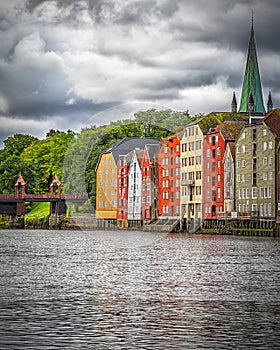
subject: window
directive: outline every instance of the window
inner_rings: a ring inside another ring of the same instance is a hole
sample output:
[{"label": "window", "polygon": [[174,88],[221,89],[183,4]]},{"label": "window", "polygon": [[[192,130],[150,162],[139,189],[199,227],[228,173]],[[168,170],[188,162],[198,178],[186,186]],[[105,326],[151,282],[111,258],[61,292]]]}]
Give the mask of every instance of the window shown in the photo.
[{"label": "window", "polygon": [[265,129],[263,129],[263,136],[266,136],[267,134],[267,130]]},{"label": "window", "polygon": [[254,158],[252,160],[252,165],[253,171],[256,171],[257,167],[257,160],[258,159]]},{"label": "window", "polygon": [[257,189],[258,188],[254,187],[252,189],[252,199],[257,199]]},{"label": "window", "polygon": [[178,156],[176,156],[176,164],[179,164],[180,162],[180,157]]},{"label": "window", "polygon": [[273,172],[269,172],[269,180],[273,180]]},{"label": "window", "polygon": [[246,165],[246,160],[242,160],[242,167],[245,167]]},{"label": "window", "polygon": [[263,160],[263,165],[267,165],[267,157],[264,157]]},{"label": "window", "polygon": [[218,147],[217,150],[217,155],[221,155],[221,147]]},{"label": "window", "polygon": [[267,142],[264,142],[263,145],[263,150],[267,150]]},{"label": "window", "polygon": [[272,207],[271,203],[268,203],[268,215],[271,216],[272,214]]},{"label": "window", "polygon": [[180,145],[178,143],[176,146],[176,152],[179,152],[180,150]]},{"label": "window", "polygon": [[217,162],[217,167],[220,168],[221,162],[219,159]]},{"label": "window", "polygon": [[273,145],[272,146],[272,141],[269,141],[269,149],[270,149],[274,148],[272,147]]},{"label": "window", "polygon": [[269,165],[272,165],[273,158],[271,156],[269,159]]},{"label": "window", "polygon": [[210,157],[210,148],[207,148],[206,152],[206,156],[209,157]]},{"label": "window", "polygon": [[254,173],[252,175],[252,185],[255,186],[256,186],[257,182],[257,175],[258,174]]},{"label": "window", "polygon": [[254,127],[252,130],[252,140],[256,140],[256,137],[257,131]]},{"label": "window", "polygon": [[220,182],[221,181],[220,174],[218,174],[217,177],[217,181]]},{"label": "window", "polygon": [[169,183],[168,180],[163,180],[162,182],[162,186],[163,188],[167,188]]},{"label": "window", "polygon": [[254,143],[252,145],[252,155],[255,156],[256,156],[256,155],[257,151],[256,153],[257,149],[257,145],[258,144]]},{"label": "window", "polygon": [[242,145],[242,153],[245,153],[246,151],[246,146],[244,145]]},{"label": "window", "polygon": [[240,146],[237,146],[237,153],[240,153]]},{"label": "window", "polygon": [[252,203],[252,211],[257,211],[258,209],[258,205],[254,203],[253,205]]},{"label": "window", "polygon": [[164,153],[167,154],[168,152],[168,146],[164,146]]},{"label": "window", "polygon": [[211,182],[210,181],[210,177],[211,176],[207,175],[207,183]]},{"label": "window", "polygon": [[242,193],[242,188],[240,188],[239,191],[239,199],[242,199],[242,195],[243,191]]},{"label": "window", "polygon": [[210,188],[207,188],[207,198],[210,199]]},{"label": "window", "polygon": [[242,134],[242,139],[245,139],[246,135],[244,131]]},{"label": "window", "polygon": [[217,189],[217,197],[220,198],[221,198],[221,189],[219,186]]},{"label": "window", "polygon": [[263,180],[266,181],[267,181],[268,174],[269,173],[265,172],[263,174]]},{"label": "window", "polygon": [[214,162],[212,162],[212,172],[215,172],[216,170],[216,163]]},{"label": "window", "polygon": [[246,180],[246,174],[242,174],[242,182],[245,182]]},{"label": "window", "polygon": [[163,192],[162,195],[162,199],[164,200],[168,199],[168,192]]},{"label": "window", "polygon": [[237,182],[240,182],[240,179],[241,177],[239,173],[237,176]]},{"label": "window", "polygon": [[242,161],[237,161],[237,168],[240,168],[241,162]]}]

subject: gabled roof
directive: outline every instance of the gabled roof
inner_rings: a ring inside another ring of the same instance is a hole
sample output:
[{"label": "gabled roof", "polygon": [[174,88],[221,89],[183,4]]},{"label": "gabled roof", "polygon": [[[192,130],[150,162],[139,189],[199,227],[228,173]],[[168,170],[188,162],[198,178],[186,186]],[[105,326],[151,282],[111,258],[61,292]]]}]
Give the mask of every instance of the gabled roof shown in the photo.
[{"label": "gabled roof", "polygon": [[184,133],[184,130],[181,131],[176,133],[168,136],[164,138],[161,139],[161,142],[162,144],[166,142],[165,141],[173,140],[174,139],[178,138],[180,141]]},{"label": "gabled roof", "polygon": [[276,137],[280,137],[280,109],[275,109],[268,113],[267,114],[265,117],[260,120],[260,122],[264,122],[274,134]]},{"label": "gabled roof", "polygon": [[150,138],[152,137],[145,138],[143,137],[139,138],[127,137],[116,143],[113,146],[106,150],[101,153],[101,154],[112,153],[113,156],[116,164],[117,164],[119,155],[125,155],[136,148],[143,149],[146,144],[159,144],[160,140],[159,138]]},{"label": "gabled roof", "polygon": [[220,127],[220,131],[223,136],[224,140],[229,141],[235,141],[239,135],[244,126],[248,124],[247,122],[241,121],[225,121]]},{"label": "gabled roof", "polygon": [[246,66],[243,83],[241,99],[240,107],[239,112],[248,112],[248,104],[251,93],[252,95],[252,99],[254,102],[254,112],[265,113],[265,107],[264,109],[262,90],[261,82],[258,64],[255,38],[253,22],[253,16],[252,19],[251,31],[248,49],[247,60]]},{"label": "gabled roof", "polygon": [[123,157],[125,157],[125,161],[128,166],[129,166],[132,160],[134,152],[134,150],[131,151],[127,154]]},{"label": "gabled roof", "polygon": [[148,150],[147,151],[150,161],[153,160],[154,157],[157,151],[159,146],[157,145],[159,144],[148,144],[144,147]]},{"label": "gabled roof", "polygon": [[227,150],[228,148],[233,160],[235,160],[235,155],[236,151],[234,150],[236,150],[235,146],[235,142],[231,141],[229,141],[226,146],[226,150],[225,151],[223,160],[225,159],[227,152]]}]

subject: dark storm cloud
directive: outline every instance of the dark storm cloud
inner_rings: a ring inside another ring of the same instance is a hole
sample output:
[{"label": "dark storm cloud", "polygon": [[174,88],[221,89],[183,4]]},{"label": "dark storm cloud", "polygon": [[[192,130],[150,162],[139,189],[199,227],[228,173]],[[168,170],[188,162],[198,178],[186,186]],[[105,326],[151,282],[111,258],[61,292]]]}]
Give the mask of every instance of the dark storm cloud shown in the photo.
[{"label": "dark storm cloud", "polygon": [[[10,0],[12,5],[0,3],[0,117],[1,129],[6,136],[13,129],[6,125],[10,120],[23,122],[25,128],[28,123],[32,131],[31,119],[38,123],[37,128],[47,119],[47,127],[53,123],[65,127],[64,120],[73,122],[118,104],[140,102],[167,104],[171,109],[189,109],[193,113],[206,112],[228,108],[233,90],[240,96],[251,24],[251,10],[255,11],[254,17],[259,63],[264,91],[272,90],[275,106],[279,106],[280,90],[279,84],[280,78],[279,60],[280,42],[278,38],[278,20],[280,16],[280,0],[210,0],[187,1],[183,0],[106,0],[85,1],[67,0],[48,1],[34,0]],[[96,118],[100,122],[108,122],[113,116],[113,111],[104,118]]]},{"label": "dark storm cloud", "polygon": [[[66,8],[71,9],[71,15],[67,18],[75,20],[79,17],[80,12],[86,9],[96,23],[107,22],[107,21],[114,22],[124,25],[141,24],[146,21],[148,21],[154,17],[165,19],[173,15],[178,10],[177,1],[164,0],[158,1],[142,0],[126,1],[118,2],[113,0],[109,1],[97,0],[92,1],[88,0],[82,2],[78,2],[75,0],[56,0],[55,3],[59,8]],[[35,0],[29,0],[25,2],[27,10],[32,12],[47,1]]]}]

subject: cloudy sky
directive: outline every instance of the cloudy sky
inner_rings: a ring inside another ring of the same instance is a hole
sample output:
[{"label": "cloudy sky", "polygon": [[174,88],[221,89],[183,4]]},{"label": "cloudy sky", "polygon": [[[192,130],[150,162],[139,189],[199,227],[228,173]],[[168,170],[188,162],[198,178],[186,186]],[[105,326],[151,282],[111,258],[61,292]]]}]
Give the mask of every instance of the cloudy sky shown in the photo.
[{"label": "cloudy sky", "polygon": [[94,124],[99,125],[117,119],[130,117],[137,110],[171,108],[175,110],[189,110],[191,114],[229,110],[233,90],[239,102],[245,65],[251,22],[251,9],[255,12],[254,23],[265,104],[270,89],[275,107],[280,107],[280,47],[279,32],[280,0],[89,0],[82,1],[69,0],[0,0],[0,148],[2,140],[15,133],[28,133],[42,138],[50,128],[62,130],[70,129],[78,131],[83,127]]}]

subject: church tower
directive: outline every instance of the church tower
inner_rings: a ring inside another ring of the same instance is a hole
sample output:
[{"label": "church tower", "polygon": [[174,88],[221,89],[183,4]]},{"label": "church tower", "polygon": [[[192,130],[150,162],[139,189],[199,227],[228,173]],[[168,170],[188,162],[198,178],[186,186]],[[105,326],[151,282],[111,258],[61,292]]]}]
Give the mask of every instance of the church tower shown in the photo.
[{"label": "church tower", "polygon": [[[264,107],[262,89],[260,76],[257,57],[256,43],[255,40],[254,30],[253,11],[252,13],[252,20],[251,31],[248,50],[247,58],[247,62],[245,72],[243,83],[241,99],[240,107],[238,112],[252,112],[253,109],[255,113],[264,113],[266,112]],[[252,109],[251,105],[253,100],[254,105]],[[248,110],[250,105],[250,111]]]}]

